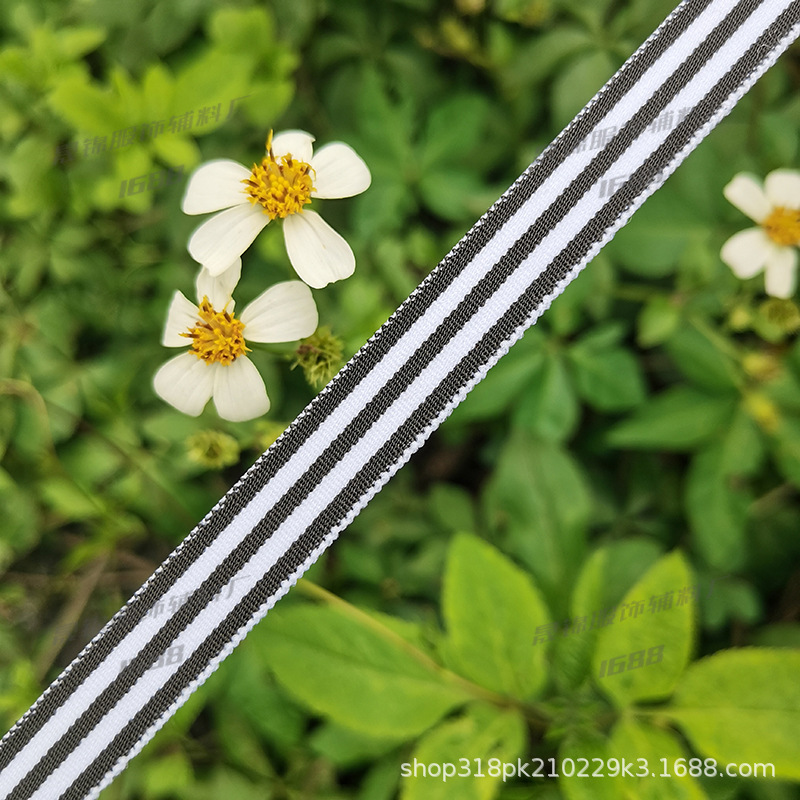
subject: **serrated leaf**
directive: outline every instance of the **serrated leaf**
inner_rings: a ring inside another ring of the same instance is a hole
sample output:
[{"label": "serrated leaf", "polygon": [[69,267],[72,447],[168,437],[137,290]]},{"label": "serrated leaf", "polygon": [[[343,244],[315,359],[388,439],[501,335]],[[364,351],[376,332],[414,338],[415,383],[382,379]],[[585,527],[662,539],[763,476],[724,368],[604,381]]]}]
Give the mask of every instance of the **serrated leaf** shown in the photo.
[{"label": "serrated leaf", "polygon": [[[516,710],[502,710],[482,705],[473,705],[459,718],[443,723],[422,738],[413,752],[411,761],[401,765],[402,785],[401,800],[489,800],[495,796],[502,777],[490,777],[486,772],[488,759],[494,758],[507,763],[514,762],[524,746],[525,740],[524,720]],[[419,764],[447,766],[454,776],[443,779],[442,775],[423,777],[418,767],[416,777],[413,772],[414,766]],[[482,772],[482,777],[467,773],[468,766],[471,773]]]},{"label": "serrated leaf", "polygon": [[671,704],[662,711],[676,721],[697,751],[722,763],[728,762],[774,764],[775,777],[786,780],[800,780],[800,761],[797,757],[797,743],[800,739],[800,650],[744,648],[724,651],[703,659],[691,665],[678,685]]},{"label": "serrated leaf", "polygon": [[472,535],[460,534],[453,538],[445,570],[442,603],[447,632],[443,648],[451,668],[483,687],[523,700],[539,694],[546,680],[545,650],[531,646],[530,635],[536,628],[549,622],[549,616],[543,599],[526,574],[490,545]]},{"label": "serrated leaf", "polygon": [[270,645],[263,655],[283,686],[293,695],[314,710],[351,729],[380,737],[413,737],[427,729],[449,710],[469,699],[464,690],[444,680],[439,672],[412,655],[394,635],[385,635],[368,622],[352,618],[340,610],[328,607],[302,607],[275,609],[262,624],[270,634]]},{"label": "serrated leaf", "polygon": [[676,551],[659,560],[625,596],[622,602],[609,617],[611,623],[600,630],[592,660],[593,675],[596,685],[619,706],[626,706],[641,701],[658,700],[670,695],[689,660],[694,636],[696,610],[693,595],[685,590],[693,584],[688,565],[680,552]]}]

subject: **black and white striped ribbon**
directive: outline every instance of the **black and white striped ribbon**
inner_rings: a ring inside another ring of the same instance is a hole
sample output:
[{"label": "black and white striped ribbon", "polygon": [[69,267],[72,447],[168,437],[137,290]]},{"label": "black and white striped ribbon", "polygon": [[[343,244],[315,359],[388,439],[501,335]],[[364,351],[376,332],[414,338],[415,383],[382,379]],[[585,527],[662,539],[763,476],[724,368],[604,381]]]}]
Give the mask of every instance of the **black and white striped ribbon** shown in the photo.
[{"label": "black and white striped ribbon", "polygon": [[[9,800],[97,797],[100,792],[280,598],[553,300],[800,33],[800,0],[685,0],[460,242],[79,655],[0,742],[0,796]],[[671,111],[680,121],[668,131],[656,122]],[[587,146],[593,136],[606,139],[602,149]]]}]

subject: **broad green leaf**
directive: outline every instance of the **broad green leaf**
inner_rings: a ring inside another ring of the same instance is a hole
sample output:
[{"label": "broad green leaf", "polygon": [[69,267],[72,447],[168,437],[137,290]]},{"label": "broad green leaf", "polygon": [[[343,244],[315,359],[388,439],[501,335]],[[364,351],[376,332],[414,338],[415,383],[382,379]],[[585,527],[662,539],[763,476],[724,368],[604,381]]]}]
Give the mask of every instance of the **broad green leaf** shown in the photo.
[{"label": "broad green leaf", "polygon": [[[421,170],[440,168],[444,165],[461,164],[468,166],[466,158],[481,142],[490,107],[484,95],[470,93],[455,96],[446,99],[432,111],[428,119],[419,157]],[[468,126],[463,125],[465,120],[471,121]]]},{"label": "broad green leaf", "polygon": [[[489,759],[498,759],[500,763],[517,764],[517,759],[525,744],[525,728],[523,719],[516,710],[501,710],[490,706],[471,705],[463,716],[442,723],[423,737],[417,745],[410,760],[401,766],[402,783],[401,800],[488,800],[495,797],[503,778],[488,776]],[[423,776],[421,765],[438,764],[440,774]],[[453,777],[444,777],[445,765],[447,773]]]},{"label": "broad green leaf", "polygon": [[719,630],[732,622],[750,627],[761,620],[764,615],[763,603],[756,589],[747,581],[737,578],[721,578],[709,588],[702,606],[703,626],[711,630]]},{"label": "broad green leaf", "polygon": [[19,484],[0,466],[0,506],[3,510],[2,533],[0,537],[0,570],[3,570],[18,557],[28,551],[39,540],[39,509],[37,505],[35,495]]},{"label": "broad green leaf", "polygon": [[[612,779],[624,797],[635,797],[639,800],[704,800],[708,797],[695,778],[687,774],[682,776],[675,775],[676,760],[689,758],[680,742],[673,733],[630,719],[623,719],[616,724],[608,741],[608,750],[613,757],[630,765],[630,774],[620,774]],[[682,762],[677,768],[680,773],[682,766],[689,766]]]},{"label": "broad green leaf", "polygon": [[553,120],[557,128],[566,125],[583,106],[602,86],[615,70],[615,64],[606,51],[596,50],[582,53],[560,71],[553,82],[550,97]]},{"label": "broad green leaf", "polygon": [[697,751],[722,763],[774,764],[776,778],[787,780],[800,780],[800,762],[797,743],[800,739],[800,650],[756,648],[744,648],[720,652],[692,664],[679,683],[670,706],[662,710],[676,722]]},{"label": "broad green leaf", "polygon": [[667,297],[658,295],[651,298],[643,307],[637,319],[637,342],[641,347],[648,348],[662,343],[672,335],[680,323],[680,310],[677,304]]},{"label": "broad green leaf", "polygon": [[578,687],[591,673],[591,658],[599,628],[588,627],[581,631],[582,620],[589,622],[593,615],[618,604],[643,573],[657,561],[661,553],[659,546],[648,539],[630,539],[615,542],[597,549],[586,561],[577,579],[572,597],[571,612],[567,619],[561,620],[562,630],[555,644],[553,652],[553,678],[564,688]]},{"label": "broad green leaf", "polygon": [[581,396],[589,405],[601,411],[621,411],[641,404],[645,398],[645,384],[639,362],[631,352],[620,347],[598,348],[584,346],[579,342],[569,350],[569,359],[573,369],[576,385]]},{"label": "broad green leaf", "polygon": [[117,101],[109,91],[99,88],[84,77],[73,76],[59,82],[48,98],[48,102],[52,109],[58,114],[78,132],[94,136],[99,136],[125,126],[126,120],[118,107]]},{"label": "broad green leaf", "polygon": [[625,596],[621,604],[600,621],[596,647],[592,661],[593,676],[597,686],[620,706],[667,697],[673,690],[689,659],[693,641],[696,609],[691,588],[693,580],[686,562],[680,552],[676,551],[659,560]]},{"label": "broad green leaf", "polygon": [[691,323],[679,327],[665,344],[665,349],[691,382],[701,388],[714,392],[736,392],[738,378],[735,364],[731,357],[723,347],[728,345],[728,340],[718,333],[719,340],[712,338],[706,333],[698,329]]},{"label": "broad green leaf", "polygon": [[522,699],[537,695],[546,681],[545,648],[531,646],[531,636],[537,627],[549,623],[549,616],[543,599],[526,574],[490,545],[472,535],[460,534],[453,538],[445,571],[442,600],[443,614],[447,629],[444,651],[451,668],[478,684],[494,691]]},{"label": "broad green leaf", "polygon": [[613,428],[608,436],[609,445],[616,447],[649,449],[654,448],[679,451],[690,450],[714,436],[720,428],[728,422],[734,407],[734,399],[724,397],[714,397],[687,387],[678,386],[653,397],[630,417]]},{"label": "broad green leaf", "polygon": [[485,491],[484,499],[490,522],[507,532],[509,549],[521,557],[537,579],[538,584],[552,601],[561,597],[561,608],[566,606],[566,595],[573,574],[582,560],[587,526],[591,508],[589,491],[584,476],[571,456],[556,445],[537,439],[518,430],[500,453],[496,468]]},{"label": "broad green leaf", "polygon": [[269,633],[271,643],[263,655],[278,679],[293,695],[315,711],[346,727],[379,737],[413,737],[427,729],[449,710],[469,699],[463,689],[445,680],[426,658],[420,658],[398,637],[377,623],[350,617],[344,611],[329,607],[301,606],[274,610],[262,624]]},{"label": "broad green leaf", "polygon": [[556,68],[563,61],[591,44],[590,35],[581,27],[563,25],[525,42],[515,49],[509,62],[500,74],[506,86],[517,91],[526,89],[548,77]]},{"label": "broad green leaf", "polygon": [[735,413],[731,422],[724,432],[721,441],[721,449],[719,461],[719,468],[722,475],[731,476],[751,475],[757,473],[763,462],[765,454],[764,442],[759,429],[744,409],[740,407]]},{"label": "broad green leaf", "polygon": [[537,379],[531,381],[517,402],[514,417],[514,424],[548,441],[563,441],[570,436],[578,422],[579,412],[579,405],[563,361],[558,355],[546,352],[544,363]]},{"label": "broad green leaf", "polygon": [[722,571],[738,570],[747,560],[746,514],[750,498],[742,492],[734,489],[721,467],[722,451],[721,446],[716,445],[693,456],[687,478],[685,501],[694,541],[706,562],[712,567]]}]

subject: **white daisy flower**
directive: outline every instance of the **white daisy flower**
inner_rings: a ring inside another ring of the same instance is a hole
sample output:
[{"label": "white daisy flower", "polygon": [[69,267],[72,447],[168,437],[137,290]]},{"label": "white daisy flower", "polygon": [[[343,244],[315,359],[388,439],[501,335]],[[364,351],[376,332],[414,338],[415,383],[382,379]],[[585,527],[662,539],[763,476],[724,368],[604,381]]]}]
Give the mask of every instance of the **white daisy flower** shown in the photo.
[{"label": "white daisy flower", "polygon": [[213,275],[217,275],[244,252],[268,223],[277,218],[284,219],[284,235],[289,258],[299,277],[313,288],[321,288],[334,281],[349,277],[355,269],[355,258],[347,242],[315,212],[303,208],[314,198],[342,198],[359,194],[367,189],[371,181],[369,169],[352,148],[341,142],[328,143],[313,154],[312,142],[315,138],[306,132],[294,130],[268,136],[265,158],[251,170],[234,161],[226,159],[212,160],[198,167],[191,176],[182,203],[182,210],[189,215],[220,211],[196,229],[188,242],[190,255]]},{"label": "white daisy flower", "polygon": [[241,262],[238,258],[233,265],[216,277],[203,268],[196,281],[197,304],[191,302],[179,291],[173,296],[162,340],[166,347],[186,347],[190,349],[162,365],[154,377],[154,388],[158,395],[183,413],[197,417],[212,397],[220,417],[235,422],[252,419],[267,413],[270,404],[264,383],[255,366],[247,356],[247,342],[271,343],[293,341],[310,336],[317,328],[318,314],[310,289],[299,280],[275,284],[245,307],[240,317],[234,316],[234,303],[231,294],[240,276]]},{"label": "white daisy flower", "polygon": [[740,279],[748,279],[765,270],[765,291],[773,297],[788,298],[795,293],[798,257],[796,247],[800,245],[800,171],[780,169],[768,174],[762,185],[756,177],[747,173],[737,174],[722,192],[729,201],[759,225],[739,232],[726,241],[721,250],[721,258]]}]

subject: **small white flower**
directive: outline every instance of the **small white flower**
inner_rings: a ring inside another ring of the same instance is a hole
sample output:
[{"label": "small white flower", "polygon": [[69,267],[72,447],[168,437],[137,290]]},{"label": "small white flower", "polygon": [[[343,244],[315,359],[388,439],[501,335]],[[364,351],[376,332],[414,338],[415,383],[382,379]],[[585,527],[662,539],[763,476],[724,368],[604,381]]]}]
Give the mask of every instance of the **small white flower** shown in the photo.
[{"label": "small white flower", "polygon": [[271,343],[293,341],[310,336],[317,328],[318,314],[310,289],[299,280],[275,284],[245,307],[239,319],[233,315],[234,303],[231,294],[240,276],[241,262],[238,258],[235,263],[215,277],[203,268],[196,281],[197,304],[192,303],[180,291],[174,294],[161,343],[168,347],[186,347],[190,349],[162,365],[154,377],[154,388],[159,396],[182,412],[197,417],[212,397],[220,417],[232,421],[246,421],[268,412],[270,404],[264,383],[255,366],[247,356],[247,342]]},{"label": "small white flower", "polygon": [[796,247],[800,245],[800,171],[780,169],[768,174],[763,184],[754,176],[747,173],[737,174],[722,192],[729,201],[759,225],[739,232],[726,241],[721,250],[721,258],[740,279],[748,279],[765,270],[765,291],[772,296],[786,299],[795,292],[798,257]]},{"label": "small white flower", "polygon": [[314,288],[321,288],[331,282],[349,277],[355,269],[355,258],[347,242],[315,212],[302,208],[314,198],[342,198],[359,194],[367,189],[371,181],[369,169],[352,148],[341,142],[328,143],[313,154],[314,137],[304,131],[285,131],[273,137],[270,133],[264,158],[250,170],[235,161],[224,159],[212,160],[198,167],[191,176],[182,203],[182,210],[188,214],[220,212],[199,226],[190,237],[188,252],[213,275],[217,275],[244,252],[268,223],[277,218],[283,218],[285,242],[291,263],[300,278]]}]

